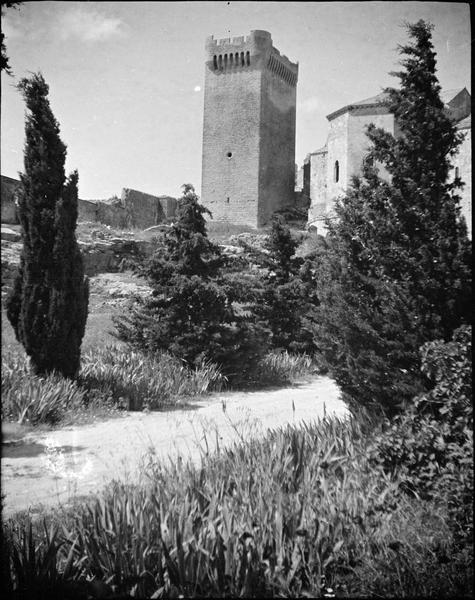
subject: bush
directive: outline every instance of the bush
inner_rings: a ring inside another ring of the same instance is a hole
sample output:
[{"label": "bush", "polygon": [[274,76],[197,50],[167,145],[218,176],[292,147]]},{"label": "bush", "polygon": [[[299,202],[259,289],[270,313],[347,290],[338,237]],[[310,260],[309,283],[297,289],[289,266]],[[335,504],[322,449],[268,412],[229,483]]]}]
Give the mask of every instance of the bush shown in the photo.
[{"label": "bush", "polygon": [[423,371],[436,383],[432,390],[419,396],[405,414],[387,422],[382,433],[376,437],[371,451],[373,463],[383,466],[386,472],[397,473],[405,490],[427,498],[439,498],[447,503],[452,526],[462,538],[470,539],[473,534],[473,410],[472,399],[471,328],[465,326],[456,330],[451,342],[436,341],[425,344],[421,350]]},{"label": "bush", "polygon": [[112,398],[112,402],[130,410],[140,410],[144,408],[156,409],[175,404],[179,400],[185,397],[201,395],[213,390],[219,390],[223,382],[218,368],[211,363],[203,362],[194,369],[188,368],[183,361],[165,353],[154,354],[128,350],[118,345],[110,345],[86,353],[83,357],[83,364],[79,379],[81,386],[90,392]]}]

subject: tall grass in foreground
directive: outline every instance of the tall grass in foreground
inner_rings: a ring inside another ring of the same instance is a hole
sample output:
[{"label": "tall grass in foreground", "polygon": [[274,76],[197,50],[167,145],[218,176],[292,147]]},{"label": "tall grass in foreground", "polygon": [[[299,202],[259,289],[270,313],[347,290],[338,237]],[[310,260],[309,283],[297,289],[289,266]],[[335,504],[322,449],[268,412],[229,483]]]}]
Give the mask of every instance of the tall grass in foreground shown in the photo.
[{"label": "tall grass in foreground", "polygon": [[[116,484],[88,504],[48,515],[49,529],[37,522],[30,531],[30,520],[12,519],[3,526],[9,559],[3,576],[12,597],[35,589],[36,582],[41,580],[43,592],[68,589],[68,597],[84,598],[120,594],[143,598],[212,597],[345,597],[365,596],[390,597],[438,597],[469,596],[471,591],[470,557],[456,555],[443,501],[425,501],[400,494],[397,477],[390,478],[382,469],[371,465],[366,453],[367,439],[360,425],[354,419],[343,422],[326,420],[298,429],[291,427],[269,432],[264,439],[248,441],[207,458],[203,452],[202,464],[159,464],[151,456],[144,483],[138,487]],[[29,547],[39,548],[38,561],[14,560],[12,552],[32,556]],[[46,556],[54,556],[54,571],[39,568]],[[39,576],[26,579],[27,564],[33,564]],[[53,538],[56,545],[48,554]]]},{"label": "tall grass in foreground", "polygon": [[41,423],[48,423],[53,424],[59,422],[66,412],[76,410],[84,405],[85,394],[75,382],[64,378],[57,374],[52,374],[45,377],[39,377],[30,374],[27,358],[25,354],[9,353],[2,357],[2,381],[1,385],[2,395],[2,418],[16,421],[21,424],[27,422],[33,425]]},{"label": "tall grass in foreground", "polygon": [[105,407],[139,410],[145,408],[156,409],[172,406],[182,399],[205,394],[212,390],[220,389],[223,380],[215,365],[205,363],[197,369],[190,369],[182,362],[166,354],[152,356],[130,351],[118,345],[110,345],[85,353],[82,358],[82,367],[78,381],[68,380],[54,374],[43,378],[31,375],[25,353],[8,352],[2,357],[2,415],[4,419],[35,425],[43,423],[54,424],[67,418],[74,420],[75,415],[86,409],[99,412]]}]

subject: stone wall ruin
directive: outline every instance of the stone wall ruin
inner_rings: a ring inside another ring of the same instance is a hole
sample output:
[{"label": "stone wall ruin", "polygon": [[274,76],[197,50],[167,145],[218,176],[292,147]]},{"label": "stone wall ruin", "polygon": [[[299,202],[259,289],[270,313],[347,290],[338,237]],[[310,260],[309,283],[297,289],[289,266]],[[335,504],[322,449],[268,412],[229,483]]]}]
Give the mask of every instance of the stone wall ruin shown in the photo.
[{"label": "stone wall ruin", "polygon": [[[104,224],[116,229],[139,229],[143,230],[176,217],[177,199],[166,195],[156,196],[128,188],[123,188],[120,198],[116,197],[105,200],[78,200],[78,222],[95,222]],[[2,223],[19,224],[15,202],[21,190],[21,181],[1,175],[1,215]]]}]

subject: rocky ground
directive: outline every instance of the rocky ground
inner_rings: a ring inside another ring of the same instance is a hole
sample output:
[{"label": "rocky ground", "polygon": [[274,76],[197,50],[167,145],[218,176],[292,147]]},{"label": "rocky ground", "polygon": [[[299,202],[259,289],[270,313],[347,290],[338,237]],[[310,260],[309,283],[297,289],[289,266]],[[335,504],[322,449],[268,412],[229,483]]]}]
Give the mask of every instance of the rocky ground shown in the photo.
[{"label": "rocky ground", "polygon": [[[79,245],[83,256],[86,276],[92,277],[104,273],[116,273],[124,271],[131,267],[134,262],[150,255],[154,250],[157,238],[170,226],[166,225],[156,226],[144,231],[116,231],[107,226],[96,223],[85,222],[78,224],[77,235]],[[8,292],[19,264],[22,245],[20,229],[20,225],[2,225],[1,234],[2,298]],[[239,254],[242,250],[240,246],[240,240],[260,248],[264,237],[263,233],[241,233],[219,241],[223,251],[227,254]]]}]

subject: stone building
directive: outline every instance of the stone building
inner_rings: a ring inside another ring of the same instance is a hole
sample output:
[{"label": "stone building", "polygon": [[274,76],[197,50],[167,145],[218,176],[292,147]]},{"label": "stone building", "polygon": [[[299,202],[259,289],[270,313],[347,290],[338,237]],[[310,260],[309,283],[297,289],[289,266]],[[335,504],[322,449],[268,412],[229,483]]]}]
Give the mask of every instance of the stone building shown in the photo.
[{"label": "stone building", "polygon": [[295,158],[296,90],[299,66],[274,48],[271,36],[267,31],[253,30],[249,36],[216,40],[212,36],[207,39],[206,48],[202,168],[202,202],[212,213],[214,221],[241,224],[257,227],[267,224],[275,211],[292,205],[294,200]]},{"label": "stone building", "polygon": [[[303,181],[303,192],[310,197],[311,203],[308,214],[309,227],[313,227],[325,236],[325,217],[331,216],[334,203],[337,197],[344,195],[351,182],[352,176],[361,174],[364,161],[370,147],[370,143],[365,131],[370,122],[398,136],[397,124],[385,103],[387,96],[384,92],[376,96],[344,106],[327,116],[329,127],[327,142],[323,147],[307,155],[302,169]],[[471,235],[471,97],[467,90],[463,89],[443,91],[441,95],[448,112],[461,130],[466,133],[466,137],[457,155],[453,160],[452,178],[457,173],[465,183],[461,196],[462,213],[465,217]],[[387,171],[380,165],[380,175],[385,178]]]}]

